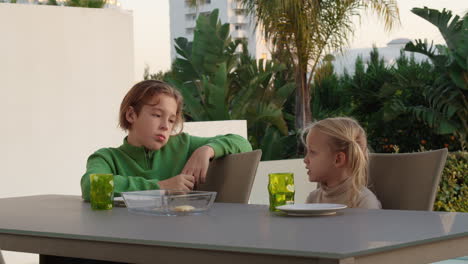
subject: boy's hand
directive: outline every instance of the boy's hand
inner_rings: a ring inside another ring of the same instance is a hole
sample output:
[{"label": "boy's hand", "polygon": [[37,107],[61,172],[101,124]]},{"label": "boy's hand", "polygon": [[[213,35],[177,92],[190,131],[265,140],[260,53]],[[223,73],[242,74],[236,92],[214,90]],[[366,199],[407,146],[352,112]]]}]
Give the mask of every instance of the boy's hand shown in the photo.
[{"label": "boy's hand", "polygon": [[193,175],[195,178],[195,183],[205,183],[207,171],[209,166],[209,162],[211,158],[214,158],[214,149],[208,146],[202,146],[194,151],[183,168],[181,173],[186,174]]},{"label": "boy's hand", "polygon": [[195,177],[192,175],[184,174],[180,174],[178,175],[173,177],[159,182],[160,189],[165,189],[178,190],[189,191],[193,189],[195,181]]}]

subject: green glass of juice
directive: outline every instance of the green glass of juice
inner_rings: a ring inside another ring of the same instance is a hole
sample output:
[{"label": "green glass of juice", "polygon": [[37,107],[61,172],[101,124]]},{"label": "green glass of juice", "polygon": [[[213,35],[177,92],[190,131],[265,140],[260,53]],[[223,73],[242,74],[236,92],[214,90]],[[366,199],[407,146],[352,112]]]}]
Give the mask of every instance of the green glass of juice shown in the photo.
[{"label": "green glass of juice", "polygon": [[269,176],[269,180],[268,189],[269,193],[270,207],[269,206],[270,211],[280,211],[275,207],[282,205],[290,204],[294,204],[294,197],[295,193],[294,186],[294,173],[270,173]]},{"label": "green glass of juice", "polygon": [[91,208],[94,210],[105,210],[112,209],[113,207],[114,185],[113,174],[90,174],[90,196]]}]

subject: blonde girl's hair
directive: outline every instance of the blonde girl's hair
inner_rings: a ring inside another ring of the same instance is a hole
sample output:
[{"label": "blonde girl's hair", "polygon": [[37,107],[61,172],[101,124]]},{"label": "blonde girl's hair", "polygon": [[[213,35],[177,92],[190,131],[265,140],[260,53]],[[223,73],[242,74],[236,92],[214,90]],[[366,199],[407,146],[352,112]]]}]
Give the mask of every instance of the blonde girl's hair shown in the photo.
[{"label": "blonde girl's hair", "polygon": [[350,206],[353,207],[356,205],[359,194],[363,187],[367,187],[368,181],[368,169],[369,155],[367,145],[367,137],[364,130],[355,119],[347,117],[336,117],[334,118],[329,118],[315,122],[305,128],[302,134],[302,139],[304,142],[304,136],[307,135],[312,128],[317,130],[329,136],[329,145],[332,151],[345,153],[347,160],[347,167],[351,170],[352,178],[352,188],[350,196]]},{"label": "blonde girl's hair", "polygon": [[163,94],[171,97],[175,99],[177,105],[176,118],[174,126],[174,130],[179,129],[179,134],[183,129],[183,98],[179,91],[174,88],[170,85],[164,82],[156,80],[145,80],[136,84],[128,91],[121,104],[119,115],[119,126],[126,131],[131,128],[131,123],[126,118],[126,114],[130,107],[133,108],[137,115],[139,115],[142,108],[147,103],[155,96]]}]

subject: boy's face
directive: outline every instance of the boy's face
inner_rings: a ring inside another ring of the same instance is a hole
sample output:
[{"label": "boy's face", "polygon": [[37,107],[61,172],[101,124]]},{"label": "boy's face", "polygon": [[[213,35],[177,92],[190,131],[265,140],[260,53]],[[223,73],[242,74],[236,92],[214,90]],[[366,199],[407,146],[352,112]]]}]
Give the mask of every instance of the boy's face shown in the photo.
[{"label": "boy's face", "polygon": [[332,152],[328,142],[330,140],[328,136],[313,128],[309,132],[306,140],[307,148],[307,152],[304,158],[304,162],[306,165],[307,172],[309,179],[309,181],[314,182],[326,183],[335,173],[335,165],[334,167],[335,156]]},{"label": "boy's face", "polygon": [[177,107],[176,100],[172,97],[162,94],[153,96],[149,102],[142,107],[140,112],[137,116],[133,109],[128,110],[126,117],[131,124],[127,139],[130,144],[136,146],[142,146],[152,150],[158,150],[164,146],[168,141],[176,121]]}]

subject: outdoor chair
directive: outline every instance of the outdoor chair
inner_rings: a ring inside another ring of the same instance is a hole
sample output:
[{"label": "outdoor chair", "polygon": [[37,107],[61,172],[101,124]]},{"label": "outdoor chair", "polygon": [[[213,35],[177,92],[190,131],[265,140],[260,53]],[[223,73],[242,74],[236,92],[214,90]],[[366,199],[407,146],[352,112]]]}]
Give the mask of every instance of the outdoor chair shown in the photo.
[{"label": "outdoor chair", "polygon": [[262,154],[262,150],[253,150],[255,151],[228,155],[224,157],[211,161],[209,167],[207,174],[206,183],[197,185],[196,190],[211,191],[216,191],[217,193],[216,202],[237,203],[242,203],[246,204],[248,201],[256,173],[257,168]]},{"label": "outdoor chair", "polygon": [[448,151],[444,148],[438,150],[423,152],[394,154],[370,153],[369,172],[369,188],[376,194],[382,205],[382,209],[413,210],[422,210],[431,211],[436,197],[437,189],[446,160]]}]

